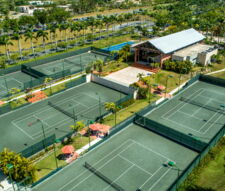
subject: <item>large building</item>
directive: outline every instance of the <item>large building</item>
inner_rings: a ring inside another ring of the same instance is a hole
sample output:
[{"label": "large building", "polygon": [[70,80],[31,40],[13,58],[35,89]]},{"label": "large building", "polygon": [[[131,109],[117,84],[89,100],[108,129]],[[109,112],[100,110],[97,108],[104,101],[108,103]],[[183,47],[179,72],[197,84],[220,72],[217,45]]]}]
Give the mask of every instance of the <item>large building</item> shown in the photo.
[{"label": "large building", "polygon": [[137,44],[131,45],[135,52],[135,63],[139,64],[160,63],[162,67],[162,65],[165,60],[171,59],[181,61],[189,60],[193,63],[199,63],[203,65],[208,65],[211,61],[211,55],[217,54],[217,50],[214,46],[210,46],[202,44],[202,42],[205,38],[202,34],[195,30],[196,29],[191,28],[191,29],[186,30],[165,36],[149,40]]}]

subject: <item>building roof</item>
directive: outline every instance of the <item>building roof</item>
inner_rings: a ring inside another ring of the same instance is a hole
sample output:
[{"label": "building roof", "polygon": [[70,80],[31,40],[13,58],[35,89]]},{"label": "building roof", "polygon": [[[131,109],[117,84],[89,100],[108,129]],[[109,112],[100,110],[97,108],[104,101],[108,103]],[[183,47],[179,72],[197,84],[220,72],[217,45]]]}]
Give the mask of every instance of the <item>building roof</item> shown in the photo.
[{"label": "building roof", "polygon": [[205,38],[202,34],[195,30],[195,29],[192,28],[190,29],[175,33],[162,37],[150,40],[148,42],[154,46],[156,48],[165,54],[171,53],[178,50],[188,46],[196,43],[204,39]]},{"label": "building roof", "polygon": [[175,56],[179,56],[182,57],[196,55],[200,53],[206,52],[210,52],[214,50],[215,50],[214,46],[207,45],[203,44],[197,44],[193,45],[178,51],[174,53]]}]

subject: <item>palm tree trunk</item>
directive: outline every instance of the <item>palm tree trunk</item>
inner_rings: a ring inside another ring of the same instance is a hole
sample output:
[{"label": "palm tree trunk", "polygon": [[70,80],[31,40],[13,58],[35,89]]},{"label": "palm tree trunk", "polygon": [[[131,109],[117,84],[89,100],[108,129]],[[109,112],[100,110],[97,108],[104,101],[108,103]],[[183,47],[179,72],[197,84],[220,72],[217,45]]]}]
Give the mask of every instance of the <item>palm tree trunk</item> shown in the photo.
[{"label": "palm tree trunk", "polygon": [[20,39],[18,39],[18,47],[20,55],[21,60],[23,56],[22,54],[22,51]]},{"label": "palm tree trunk", "polygon": [[9,56],[8,46],[6,44],[5,47],[6,59],[10,60],[10,54]]},{"label": "palm tree trunk", "polygon": [[31,40],[31,46],[33,55],[35,56],[35,52],[32,39]]},{"label": "palm tree trunk", "polygon": [[43,44],[45,53],[46,55],[46,48],[45,39],[43,37]]}]

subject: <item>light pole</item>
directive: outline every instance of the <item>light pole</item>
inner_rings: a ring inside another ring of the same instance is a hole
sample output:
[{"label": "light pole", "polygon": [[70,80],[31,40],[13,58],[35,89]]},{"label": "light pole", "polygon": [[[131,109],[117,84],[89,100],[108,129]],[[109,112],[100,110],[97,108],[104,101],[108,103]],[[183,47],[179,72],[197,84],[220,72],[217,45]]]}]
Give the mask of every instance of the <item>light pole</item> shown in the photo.
[{"label": "light pole", "polygon": [[168,86],[168,79],[174,77],[172,75],[168,75],[166,80],[166,84],[165,97],[166,98]]},{"label": "light pole", "polygon": [[101,99],[100,95],[96,92],[96,96],[97,94],[99,98],[99,118],[100,120],[102,115],[101,108]]},{"label": "light pole", "polygon": [[58,168],[58,163],[56,155],[56,145],[54,144],[60,143],[60,140],[58,139],[56,139],[53,144],[54,151],[55,161],[57,170]]},{"label": "light pole", "polygon": [[182,72],[183,70],[185,74],[187,70],[186,68],[182,68],[181,70],[180,68],[180,73],[179,80],[178,93],[180,91],[180,87],[181,81]]},{"label": "light pole", "polygon": [[16,191],[14,185],[12,178],[11,170],[13,170],[14,166],[11,164],[7,164],[6,166],[9,172],[10,180],[12,182],[13,190]]},{"label": "light pole", "polygon": [[87,120],[88,131],[89,143],[89,149],[90,147],[90,141],[91,143],[90,138],[90,129],[89,125],[92,124],[94,124],[94,120],[91,118],[87,117],[83,115],[79,115],[82,117],[86,118]]},{"label": "light pole", "polygon": [[148,87],[148,97],[149,95],[148,100],[149,104],[150,103],[151,89],[151,82],[150,84],[151,80],[150,81],[151,77],[151,74],[150,73],[146,74],[149,76]]},{"label": "light pole", "polygon": [[44,140],[43,141],[43,146],[46,150],[46,146],[45,143],[46,137],[44,127],[44,125],[41,119],[38,118],[37,121],[39,121],[41,124],[42,131]]}]

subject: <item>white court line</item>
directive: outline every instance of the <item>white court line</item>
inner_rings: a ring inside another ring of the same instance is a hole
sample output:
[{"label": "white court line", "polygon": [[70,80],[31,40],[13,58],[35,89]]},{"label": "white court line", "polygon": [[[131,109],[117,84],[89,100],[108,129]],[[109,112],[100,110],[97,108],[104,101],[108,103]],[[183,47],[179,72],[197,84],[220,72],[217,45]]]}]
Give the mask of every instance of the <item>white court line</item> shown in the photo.
[{"label": "white court line", "polygon": [[[150,151],[156,154],[157,155],[158,155],[165,159],[169,161],[170,161],[172,160],[163,155],[147,147],[140,143],[133,140],[132,139],[133,142],[141,146],[149,151]],[[160,161],[164,162],[166,161],[162,161],[160,158]]]},{"label": "white court line", "polygon": [[152,176],[147,179],[140,187],[141,189],[153,176],[154,178],[155,174],[163,168],[165,167],[162,166],[158,168],[152,175]]},{"label": "white court line", "polygon": [[[170,111],[174,110],[175,108],[179,108],[179,110],[184,107],[187,103],[186,102],[183,106],[182,104],[184,103],[182,102],[181,102],[174,107],[168,111],[164,114],[161,116],[165,118],[164,116],[168,114],[170,112],[172,113],[167,117],[169,117],[173,114],[175,113]],[[188,98],[193,97],[191,96],[195,97],[199,95],[201,93],[202,93],[203,88],[202,90],[202,88],[200,89],[189,96],[188,97]],[[197,95],[193,96],[194,94],[197,93]],[[178,106],[182,105],[181,107]]]},{"label": "white court line", "polygon": [[156,184],[158,184],[159,181],[172,169],[170,168],[156,181],[153,185],[152,185],[148,191],[152,190],[152,188],[154,188]]},{"label": "white court line", "polygon": [[[174,112],[170,115],[165,118],[168,118],[176,114],[176,112],[179,111],[186,106],[190,104],[187,103],[183,103],[185,104],[178,108],[179,109],[175,112]],[[193,98],[191,99],[195,98],[201,94],[201,93],[205,92],[205,90],[201,92],[200,92],[196,95],[190,98]],[[190,97],[189,95],[188,99]],[[182,102],[181,104],[183,104]],[[201,90],[201,89],[200,88],[200,90]]]},{"label": "white court line", "polygon": [[26,135],[32,139],[33,140],[35,140],[32,136],[22,129],[16,124],[13,122],[12,123],[15,127],[21,131]]},{"label": "white court line", "polygon": [[144,169],[138,165],[134,163],[128,159],[119,154],[118,156],[123,159],[132,164],[132,165],[136,165],[135,166],[149,175],[152,176],[152,173],[149,172]]},{"label": "white court line", "polygon": [[[130,139],[129,139],[126,141],[117,148],[116,148],[102,158],[97,162],[94,164],[92,165],[94,166],[98,164],[105,159],[114,152],[118,150],[122,147],[127,144],[128,141],[129,143]],[[62,190],[62,189],[71,183],[82,175],[86,172],[88,172],[88,170],[84,170],[81,174],[78,174],[80,175],[72,179],[61,187],[58,191]],[[133,144],[132,142],[131,144]]]},{"label": "white court line", "polygon": [[[129,145],[124,149],[117,154],[105,163],[103,164],[105,165],[103,165],[98,168],[98,170],[102,169],[104,167],[114,159],[117,157],[118,157],[119,154],[127,149],[134,144],[132,143]],[[67,191],[71,191],[72,190],[85,181],[90,177],[94,175],[93,173],[89,175],[77,184]]]},{"label": "white court line", "polygon": [[[217,112],[213,114],[207,121],[208,122],[204,124],[199,130],[200,132],[202,128],[203,128],[208,124],[210,124],[208,123],[212,121],[210,120],[214,118],[214,115],[215,117],[217,113],[218,114]],[[205,130],[203,133],[204,135]]]},{"label": "white court line", "polygon": [[180,110],[178,111],[177,112],[177,113],[181,113],[190,117],[198,120],[201,121],[203,120],[203,118],[199,118],[191,115],[191,114],[186,113]]},{"label": "white court line", "polygon": [[22,84],[22,88],[24,84],[16,79],[17,78],[11,78],[15,81],[17,81],[21,86]]},{"label": "white court line", "polygon": [[[42,123],[50,127],[50,125],[46,122],[44,120],[40,119]],[[35,114],[33,115],[34,117],[35,118],[38,120],[39,119]]]},{"label": "white court line", "polygon": [[[128,168],[118,177],[114,180],[113,179],[113,183],[114,183],[118,180],[132,168],[134,167],[134,164],[132,165]],[[108,189],[111,185],[112,184],[108,185],[105,189],[102,190],[104,191]]]},{"label": "white court line", "polygon": [[[215,124],[223,115],[222,113],[221,116],[220,116],[215,120]],[[206,131],[205,129],[205,133],[204,134],[213,126],[213,122]]]},{"label": "white court line", "polygon": [[179,126],[177,127],[182,126],[187,129],[191,129],[190,130],[203,134],[202,133],[185,125],[178,123],[176,121],[165,118],[161,118],[164,119],[166,121],[171,121],[169,122],[176,124],[174,125],[178,125]]},{"label": "white court line", "polygon": [[[197,112],[204,108],[200,107],[194,111],[192,115],[196,115],[194,114],[199,113]],[[206,100],[208,101],[204,104],[203,103],[203,107],[208,105],[209,103],[210,101],[211,103],[211,98],[207,98],[210,100]]]},{"label": "white court line", "polygon": [[[63,125],[64,124],[66,123],[64,122],[68,123],[68,119],[63,119],[65,120],[62,120],[58,122],[53,125],[46,128],[45,127],[46,132],[48,129],[52,129],[53,132],[55,129],[56,128],[59,126]],[[37,132],[31,135],[35,137],[37,137],[35,136],[40,137],[42,133],[42,131],[41,130]],[[55,128],[53,128],[54,126]]]}]

